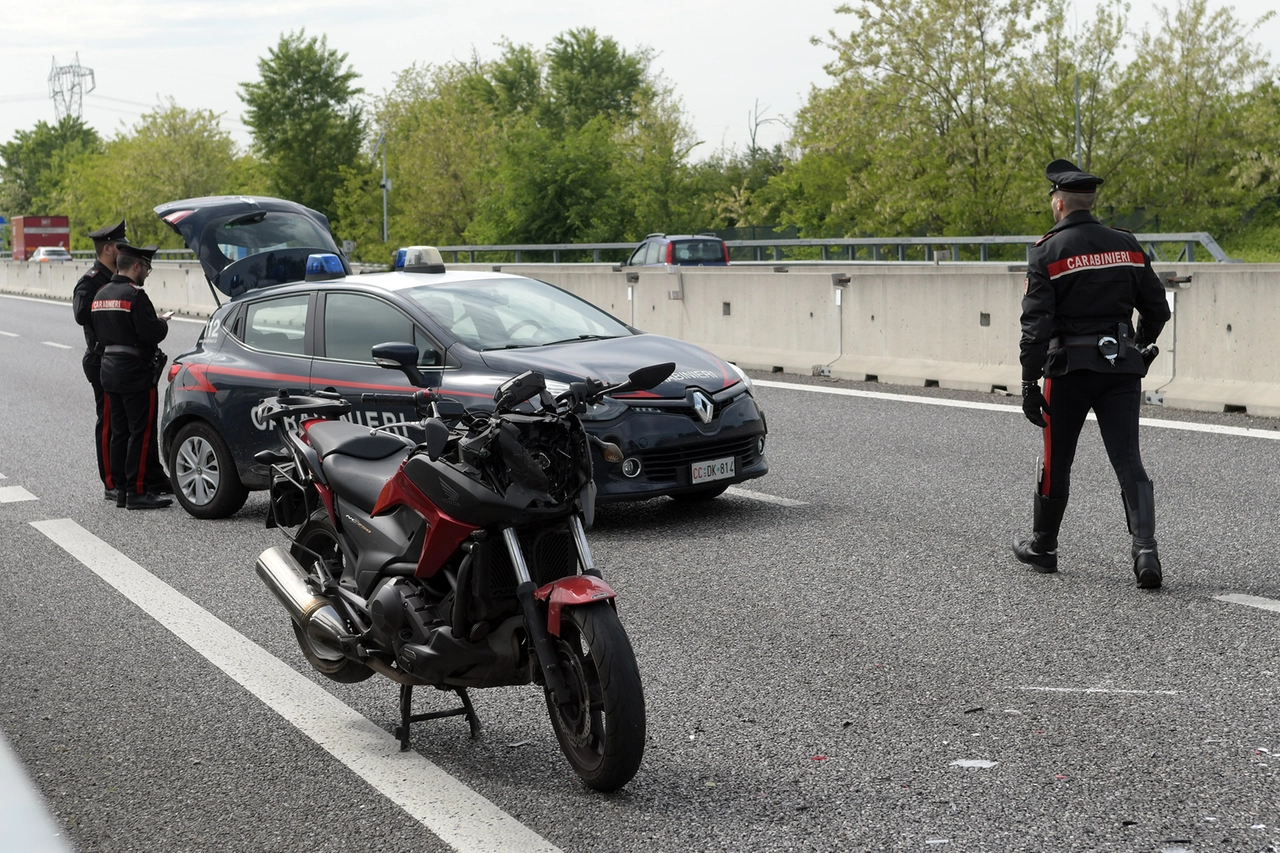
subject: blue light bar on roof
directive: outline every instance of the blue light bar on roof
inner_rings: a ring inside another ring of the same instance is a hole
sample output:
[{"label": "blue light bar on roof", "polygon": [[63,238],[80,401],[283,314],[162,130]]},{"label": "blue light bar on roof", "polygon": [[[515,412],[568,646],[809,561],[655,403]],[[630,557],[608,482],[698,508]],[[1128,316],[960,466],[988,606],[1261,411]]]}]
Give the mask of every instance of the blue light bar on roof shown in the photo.
[{"label": "blue light bar on roof", "polygon": [[316,253],[308,256],[305,269],[305,277],[307,281],[326,280],[345,277],[345,270],[340,258],[336,254],[328,253]]}]

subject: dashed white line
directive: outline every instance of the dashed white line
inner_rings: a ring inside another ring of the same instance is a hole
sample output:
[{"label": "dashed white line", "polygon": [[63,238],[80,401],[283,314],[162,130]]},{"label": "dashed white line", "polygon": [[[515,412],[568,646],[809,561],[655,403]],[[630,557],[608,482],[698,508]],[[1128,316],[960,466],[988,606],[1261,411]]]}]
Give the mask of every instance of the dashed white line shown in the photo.
[{"label": "dashed white line", "polygon": [[0,487],[0,503],[7,503],[39,500],[36,496],[19,486],[9,486],[7,487]]},{"label": "dashed white line", "polygon": [[786,507],[793,507],[806,506],[807,502],[786,498],[758,492],[730,485],[726,490],[726,494],[738,497],[750,499]]},{"label": "dashed white line", "polygon": [[16,333],[5,331],[0,331],[0,335],[8,337],[16,338],[21,336]]},{"label": "dashed white line", "polygon": [[1263,597],[1244,594],[1224,594],[1213,597],[1215,600],[1252,607],[1273,612],[1280,613],[1280,601]]},{"label": "dashed white line", "polygon": [[67,345],[51,341],[41,341],[42,344],[56,348],[68,350],[72,349],[72,347]]},{"label": "dashed white line", "polygon": [[1168,690],[1139,690],[1131,689],[1097,688],[1051,687],[1023,686],[1009,689],[1024,691],[1094,694],[1145,695],[1156,695],[1173,696],[1178,695],[1178,691]]},{"label": "dashed white line", "polygon": [[[460,853],[499,853],[512,850],[558,853],[558,848],[416,752],[399,752],[398,741],[316,684],[270,654],[70,519],[30,522],[37,529],[276,712]],[[388,682],[388,702],[395,694]],[[282,610],[282,630],[288,633]]]},{"label": "dashed white line", "polygon": [[[1021,407],[944,398],[929,397],[841,388],[826,388],[802,384],[777,382],[765,380],[753,380],[753,385],[761,387],[911,403],[916,404],[1022,414]],[[1280,440],[1280,430],[1265,430],[1221,425],[1148,418],[1139,418],[1140,426],[1275,440]],[[1096,416],[1091,413],[1086,418],[1096,421]]]}]

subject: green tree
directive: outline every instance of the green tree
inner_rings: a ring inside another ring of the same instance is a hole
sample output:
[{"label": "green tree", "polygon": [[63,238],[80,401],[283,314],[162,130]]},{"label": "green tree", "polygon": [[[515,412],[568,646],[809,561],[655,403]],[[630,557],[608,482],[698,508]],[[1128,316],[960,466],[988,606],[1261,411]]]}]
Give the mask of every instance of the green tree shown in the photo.
[{"label": "green tree", "polygon": [[858,106],[861,114],[845,116],[861,131],[867,166],[849,177],[847,202],[860,229],[884,233],[929,234],[998,233],[1007,227],[1009,211],[1024,193],[1025,151],[1010,119],[1010,88],[1015,69],[1028,53],[1032,38],[1031,20],[1042,0],[863,0],[836,10],[855,19],[855,28],[849,36],[831,35],[836,59],[827,67],[846,96],[832,102]]},{"label": "green tree", "polygon": [[680,183],[684,161],[693,145],[677,102],[650,69],[651,55],[647,49],[630,52],[587,27],[563,32],[541,53],[526,46],[505,45],[501,59],[478,69],[478,76],[467,85],[490,108],[501,125],[501,138],[489,194],[468,234],[487,243],[619,241],[642,234],[642,221],[668,216],[678,206],[658,196]]},{"label": "green tree", "polygon": [[65,211],[57,209],[57,190],[67,163],[82,155],[102,151],[102,142],[97,132],[83,123],[78,117],[66,116],[53,126],[42,120],[31,130],[18,131],[13,140],[0,146],[0,210],[11,216],[31,214],[40,215],[60,214]]},{"label": "green tree", "polygon": [[363,110],[358,98],[364,91],[352,84],[360,76],[346,64],[347,55],[327,46],[327,37],[306,37],[305,29],[285,36],[258,62],[260,81],[240,84],[240,97],[247,107],[243,119],[252,131],[254,152],[261,158],[271,192],[333,216],[335,195],[344,182],[343,168],[351,169],[359,158],[365,131]]},{"label": "green tree", "polygon": [[1142,142],[1134,166],[1117,192],[1120,204],[1158,211],[1160,229],[1222,231],[1239,225],[1242,214],[1257,205],[1275,185],[1258,174],[1256,166],[1275,146],[1274,98],[1267,96],[1275,73],[1263,49],[1250,40],[1273,12],[1247,26],[1236,18],[1228,6],[1210,13],[1206,0],[1180,0],[1174,11],[1161,10],[1162,22],[1156,33],[1143,32],[1137,40],[1137,56],[1126,73],[1135,93],[1132,99]]},{"label": "green tree", "polygon": [[612,38],[599,36],[592,28],[578,28],[556,35],[547,51],[545,123],[551,127],[580,128],[598,117],[625,122],[635,117],[638,101],[654,94],[648,72],[652,56],[647,49],[628,53]]},{"label": "green tree", "polygon": [[182,240],[154,214],[154,207],[167,201],[212,195],[261,192],[255,184],[256,170],[252,161],[238,155],[230,135],[220,127],[219,115],[207,110],[186,110],[170,100],[143,116],[136,125],[107,142],[103,151],[86,153],[66,165],[56,196],[60,207],[70,216],[74,248],[92,247],[84,232],[123,217],[128,220],[130,241],[139,244],[154,243],[166,248],[182,248]]},{"label": "green tree", "polygon": [[[380,132],[385,132],[388,175],[393,188],[389,196],[389,229],[392,246],[410,243],[450,244],[464,241],[484,198],[497,163],[497,150],[501,129],[484,87],[476,84],[480,79],[475,68],[457,62],[441,66],[414,65],[397,76],[394,87],[377,103],[376,119]],[[375,154],[344,170],[345,182],[335,201],[340,237],[357,241],[356,257],[382,262],[390,251],[381,238],[382,205],[380,164]]]}]

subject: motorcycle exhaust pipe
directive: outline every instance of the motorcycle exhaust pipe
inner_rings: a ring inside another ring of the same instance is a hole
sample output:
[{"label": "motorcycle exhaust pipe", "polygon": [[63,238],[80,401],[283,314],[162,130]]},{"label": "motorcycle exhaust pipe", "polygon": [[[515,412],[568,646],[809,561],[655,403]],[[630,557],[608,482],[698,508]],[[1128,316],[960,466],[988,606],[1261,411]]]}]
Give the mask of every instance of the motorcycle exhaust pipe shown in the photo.
[{"label": "motorcycle exhaust pipe", "polygon": [[263,552],[256,561],[256,573],[289,614],[290,618],[314,640],[341,650],[348,635],[344,623],[330,602],[325,598],[314,594],[305,583],[306,572],[298,561],[282,546],[275,546]]}]

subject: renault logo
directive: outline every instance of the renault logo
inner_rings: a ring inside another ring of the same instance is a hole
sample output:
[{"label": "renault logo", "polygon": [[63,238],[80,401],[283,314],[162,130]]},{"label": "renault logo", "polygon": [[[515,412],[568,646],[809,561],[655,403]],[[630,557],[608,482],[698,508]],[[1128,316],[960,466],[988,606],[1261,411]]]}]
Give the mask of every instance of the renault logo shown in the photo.
[{"label": "renault logo", "polygon": [[700,391],[695,391],[692,396],[694,409],[703,423],[710,423],[713,417],[714,409],[712,401],[704,394]]}]

